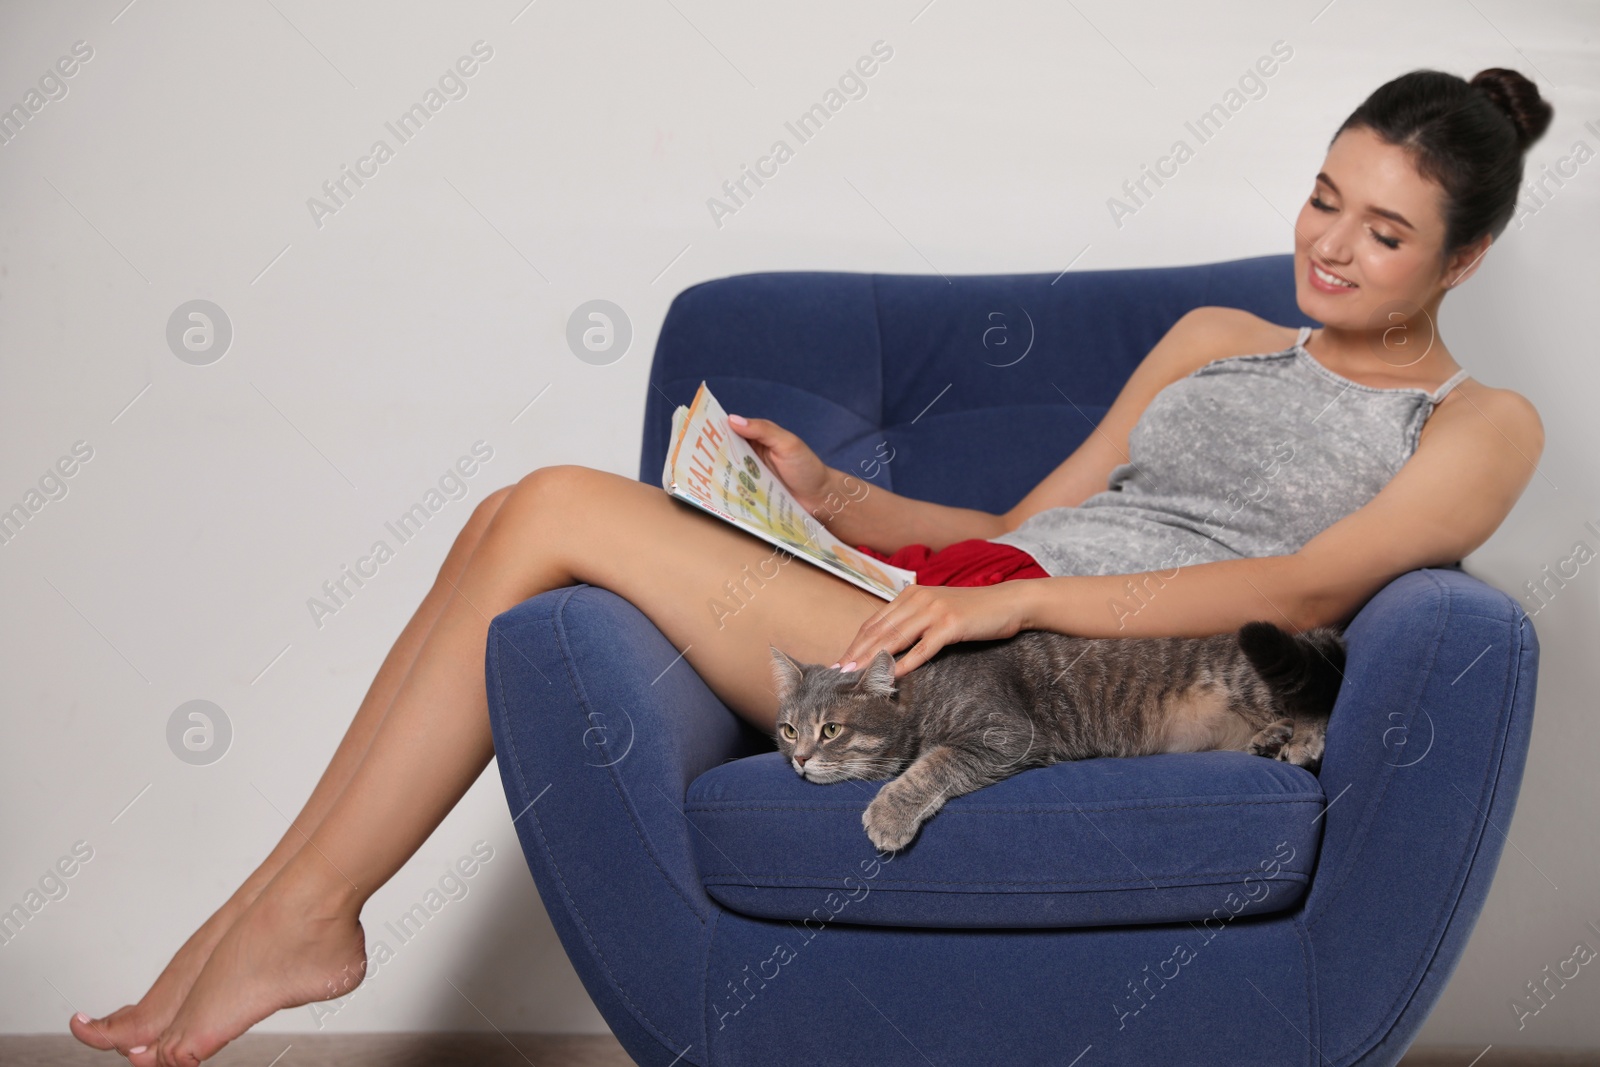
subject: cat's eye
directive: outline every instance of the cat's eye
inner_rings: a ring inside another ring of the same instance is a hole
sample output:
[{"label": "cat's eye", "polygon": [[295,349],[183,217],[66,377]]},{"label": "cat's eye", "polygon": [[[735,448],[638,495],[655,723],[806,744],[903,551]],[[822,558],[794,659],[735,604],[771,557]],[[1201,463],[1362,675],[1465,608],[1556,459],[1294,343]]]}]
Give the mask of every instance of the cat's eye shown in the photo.
[{"label": "cat's eye", "polygon": [[831,722],[823,724],[821,732],[824,739],[831,739],[837,736],[843,727],[838,723]]},{"label": "cat's eye", "polygon": [[779,730],[782,736],[787,740],[793,741],[796,737],[796,731],[792,724],[786,722],[779,725]]}]

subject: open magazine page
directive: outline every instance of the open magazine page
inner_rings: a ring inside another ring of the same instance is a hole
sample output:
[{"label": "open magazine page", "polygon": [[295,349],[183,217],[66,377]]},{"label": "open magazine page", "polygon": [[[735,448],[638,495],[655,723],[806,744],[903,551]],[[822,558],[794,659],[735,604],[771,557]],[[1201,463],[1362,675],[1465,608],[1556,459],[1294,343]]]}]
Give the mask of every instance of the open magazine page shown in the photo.
[{"label": "open magazine page", "polygon": [[801,506],[743,438],[733,431],[723,410],[703,381],[689,408],[679,407],[673,416],[673,434],[663,474],[663,485],[671,494],[699,506],[888,600],[915,581],[914,573],[867,557],[836,538]]}]

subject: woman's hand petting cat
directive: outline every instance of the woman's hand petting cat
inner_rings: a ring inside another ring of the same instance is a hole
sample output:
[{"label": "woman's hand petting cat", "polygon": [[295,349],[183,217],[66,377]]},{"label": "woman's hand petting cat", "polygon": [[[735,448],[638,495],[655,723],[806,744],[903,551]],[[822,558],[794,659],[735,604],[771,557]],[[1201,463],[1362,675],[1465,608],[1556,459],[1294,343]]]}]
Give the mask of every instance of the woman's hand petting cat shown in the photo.
[{"label": "woman's hand petting cat", "polygon": [[899,678],[920,666],[946,645],[967,641],[1010,638],[1023,629],[1023,617],[1016,587],[1024,583],[1006,582],[991,586],[974,587],[910,586],[865,622],[834,668],[850,670],[870,661],[880,648],[895,654],[906,652],[896,663],[894,678]]},{"label": "woman's hand petting cat", "polygon": [[769,420],[729,414],[729,421],[735,431],[748,442],[761,460],[784,484],[809,514],[821,504],[833,489],[838,472],[824,464],[818,455],[796,434]]}]

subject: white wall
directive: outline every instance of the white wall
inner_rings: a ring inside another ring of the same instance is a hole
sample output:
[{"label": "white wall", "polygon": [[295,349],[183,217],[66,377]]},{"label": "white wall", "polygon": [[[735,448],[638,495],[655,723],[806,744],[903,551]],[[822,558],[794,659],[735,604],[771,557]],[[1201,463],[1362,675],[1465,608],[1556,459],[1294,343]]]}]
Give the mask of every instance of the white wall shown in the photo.
[{"label": "white wall", "polygon": [[[1165,4],[1159,13],[1110,2],[721,5],[704,0],[620,3],[315,4],[300,0],[222,4],[111,1],[7,6],[0,14],[0,107],[15,104],[79,40],[94,54],[0,153],[0,503],[8,508],[80,440],[94,455],[0,554],[3,641],[0,904],[16,902],[79,840],[94,857],[0,954],[0,1031],[62,1030],[72,1004],[99,1014],[140,995],[176,946],[266,852],[303,801],[385,652],[477,499],[535,467],[569,461],[634,474],[648,361],[670,297],[697,280],[759,269],[979,272],[1159,266],[1289,251],[1292,218],[1338,122],[1380,82],[1413,67],[1523,69],[1555,102],[1558,117],[1528,169],[1600,142],[1595,8],[1575,3],[1337,2]],[[1483,918],[1424,1041],[1600,1047],[1600,978],[1588,970],[1519,1032],[1508,1002],[1581,939],[1597,947],[1595,809],[1597,570],[1589,566],[1536,621],[1545,652],[1532,757],[1504,860]],[[1481,271],[1444,306],[1444,335],[1477,378],[1530,396],[1549,431],[1541,472],[1504,528],[1467,566],[1511,591],[1600,525],[1593,319],[1600,162],[1592,162],[1490,253]],[[337,1018],[330,1030],[484,1027],[448,977],[503,1030],[602,1030],[536,899],[491,768],[415,859],[368,906],[369,932],[410,905],[481,838],[495,859]],[[305,603],[479,439],[495,451],[468,489],[319,629]],[[1280,39],[1294,54],[1216,139],[1119,229],[1105,202]],[[706,203],[880,39],[894,56],[738,213],[716,225]],[[306,200],[388,133],[384,128],[481,39],[493,58],[335,214],[315,222]],[[564,341],[569,312],[600,297],[624,307],[635,331],[626,357],[601,367],[577,360]],[[225,760],[191,767],[169,751],[165,726],[176,707],[195,698],[219,704],[235,732]],[[169,315],[194,298],[221,306],[235,331],[226,357],[203,367],[178,360],[164,338]],[[313,1029],[302,1008],[275,1016],[263,1029]]]}]

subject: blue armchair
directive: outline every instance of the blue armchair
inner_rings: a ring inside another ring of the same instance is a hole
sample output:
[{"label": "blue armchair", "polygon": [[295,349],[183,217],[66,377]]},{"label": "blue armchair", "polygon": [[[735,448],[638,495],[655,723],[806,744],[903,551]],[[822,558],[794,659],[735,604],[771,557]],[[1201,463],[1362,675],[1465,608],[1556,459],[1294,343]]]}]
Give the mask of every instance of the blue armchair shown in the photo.
[{"label": "blue armchair", "polygon": [[[885,858],[871,849],[858,818],[881,783],[807,784],[787,769],[769,741],[732,714],[686,664],[662,674],[679,653],[643,614],[613,593],[583,584],[538,595],[493,620],[485,659],[498,766],[523,850],[554,925],[591,997],[639,1064],[760,1065],[1391,1065],[1399,1059],[1448,981],[1487,895],[1517,796],[1531,730],[1539,644],[1515,600],[1454,567],[1408,572],[1376,594],[1348,626],[1348,660],[1320,773],[1232,751],[1093,760],[1034,769],[950,803],[905,851]],[[801,434],[827,462],[910,496],[999,512],[1007,509],[1084,439],[1141,358],[1183,312],[1206,303],[1243,307],[1281,324],[1300,324],[1289,255],[1176,268],[953,278],[832,273],[760,273],[697,284],[675,298],[660,334],[648,389],[640,478],[657,483],[672,410],[704,378],[729,409],[771,417]],[[892,463],[862,468],[884,439],[894,447]]]}]

